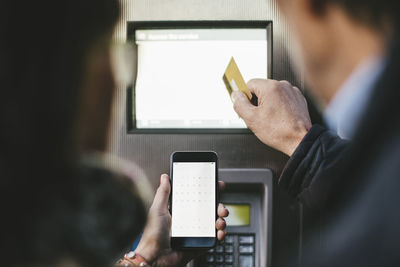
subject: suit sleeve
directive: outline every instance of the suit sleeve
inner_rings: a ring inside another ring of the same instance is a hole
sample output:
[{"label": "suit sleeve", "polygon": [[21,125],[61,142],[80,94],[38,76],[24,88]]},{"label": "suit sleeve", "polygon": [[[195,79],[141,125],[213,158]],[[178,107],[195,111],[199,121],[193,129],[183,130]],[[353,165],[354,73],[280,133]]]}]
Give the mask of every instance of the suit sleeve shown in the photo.
[{"label": "suit sleeve", "polygon": [[304,204],[313,210],[320,210],[325,208],[329,198],[340,186],[340,177],[334,175],[343,163],[345,156],[350,148],[350,142],[342,139],[334,133],[326,129],[319,125],[314,125],[304,138],[286,165],[279,180],[279,185]]}]

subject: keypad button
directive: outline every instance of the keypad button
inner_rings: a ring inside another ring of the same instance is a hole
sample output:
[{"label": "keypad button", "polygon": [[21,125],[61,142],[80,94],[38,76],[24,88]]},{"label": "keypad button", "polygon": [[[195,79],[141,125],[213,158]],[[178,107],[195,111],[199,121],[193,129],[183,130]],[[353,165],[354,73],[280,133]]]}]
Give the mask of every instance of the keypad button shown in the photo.
[{"label": "keypad button", "polygon": [[254,242],[254,236],[239,236],[239,243],[244,244],[253,244]]},{"label": "keypad button", "polygon": [[207,252],[212,253],[214,252],[214,249],[211,249]]},{"label": "keypad button", "polygon": [[228,263],[232,263],[233,261],[233,256],[231,255],[225,255],[225,262]]},{"label": "keypad button", "polygon": [[242,253],[253,253],[254,251],[254,247],[250,245],[251,246],[247,245],[247,246],[242,245],[240,246],[239,247],[239,252]]},{"label": "keypad button", "polygon": [[216,258],[216,262],[220,263],[224,261],[224,259],[223,255],[217,255]]},{"label": "keypad button", "polygon": [[217,253],[222,253],[224,250],[223,246],[218,245],[215,250]]},{"label": "keypad button", "polygon": [[214,262],[214,255],[207,255],[206,257],[206,261],[210,263]]},{"label": "keypad button", "polygon": [[241,255],[239,258],[239,267],[254,267],[253,256],[245,256]]},{"label": "keypad button", "polygon": [[228,235],[226,236],[224,241],[226,242],[224,243],[233,243],[234,239],[235,238],[231,235]]},{"label": "keypad button", "polygon": [[225,245],[225,252],[228,253],[233,253],[233,246],[231,245]]}]

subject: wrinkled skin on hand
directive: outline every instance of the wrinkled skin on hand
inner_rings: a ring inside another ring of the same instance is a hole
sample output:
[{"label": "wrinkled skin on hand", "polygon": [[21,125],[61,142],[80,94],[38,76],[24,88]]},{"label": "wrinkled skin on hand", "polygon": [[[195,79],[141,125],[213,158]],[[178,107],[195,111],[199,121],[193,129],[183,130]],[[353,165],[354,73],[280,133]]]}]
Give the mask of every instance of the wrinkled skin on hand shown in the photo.
[{"label": "wrinkled skin on hand", "polygon": [[236,92],[232,93],[232,99],[234,103],[234,109],[245,122],[249,129],[265,144],[290,156],[291,156],[311,127],[311,120],[308,111],[306,100],[299,89],[293,86],[288,81],[280,81],[260,79],[249,80],[248,86],[249,90],[258,97],[258,106],[252,105],[244,93],[240,92]]}]

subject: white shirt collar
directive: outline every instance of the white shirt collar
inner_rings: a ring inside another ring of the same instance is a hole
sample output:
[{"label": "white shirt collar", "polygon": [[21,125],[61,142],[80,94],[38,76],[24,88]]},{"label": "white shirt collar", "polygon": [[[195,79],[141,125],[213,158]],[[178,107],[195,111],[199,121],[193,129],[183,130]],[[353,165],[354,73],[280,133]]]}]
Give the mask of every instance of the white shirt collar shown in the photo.
[{"label": "white shirt collar", "polygon": [[383,59],[375,57],[361,63],[342,86],[329,104],[324,113],[325,120],[329,128],[334,131],[341,137],[345,139],[352,139],[352,138],[361,119],[362,115],[365,111],[372,95],[376,83],[383,71],[385,65]]}]

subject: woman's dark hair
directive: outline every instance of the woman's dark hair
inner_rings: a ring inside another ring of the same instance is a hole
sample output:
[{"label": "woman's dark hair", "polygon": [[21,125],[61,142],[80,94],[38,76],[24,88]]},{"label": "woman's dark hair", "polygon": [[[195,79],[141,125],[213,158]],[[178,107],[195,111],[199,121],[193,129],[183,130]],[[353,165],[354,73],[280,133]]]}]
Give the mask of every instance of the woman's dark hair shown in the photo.
[{"label": "woman's dark hair", "polygon": [[115,0],[72,0],[64,1],[44,0],[40,1],[1,1],[0,8],[0,206],[2,224],[0,243],[1,266],[26,265],[30,263],[53,263],[63,257],[78,261],[81,265],[107,266],[113,257],[132,241],[144,223],[144,209],[140,200],[129,190],[132,186],[129,182],[115,179],[115,175],[103,169],[79,164],[79,153],[76,142],[77,121],[81,115],[79,111],[86,65],[91,49],[106,36],[110,36],[119,16],[119,2]]},{"label": "woman's dark hair", "polygon": [[71,156],[72,150],[75,146],[75,124],[78,116],[80,92],[88,54],[97,41],[112,31],[119,16],[119,6],[117,0],[84,0],[52,1],[4,1],[0,5],[0,82],[1,89],[0,102],[0,119],[1,125],[0,138],[1,156],[6,155],[14,161],[15,157],[20,160],[30,158],[28,147],[35,154],[39,152],[44,155],[57,155],[57,163],[60,155]]}]

